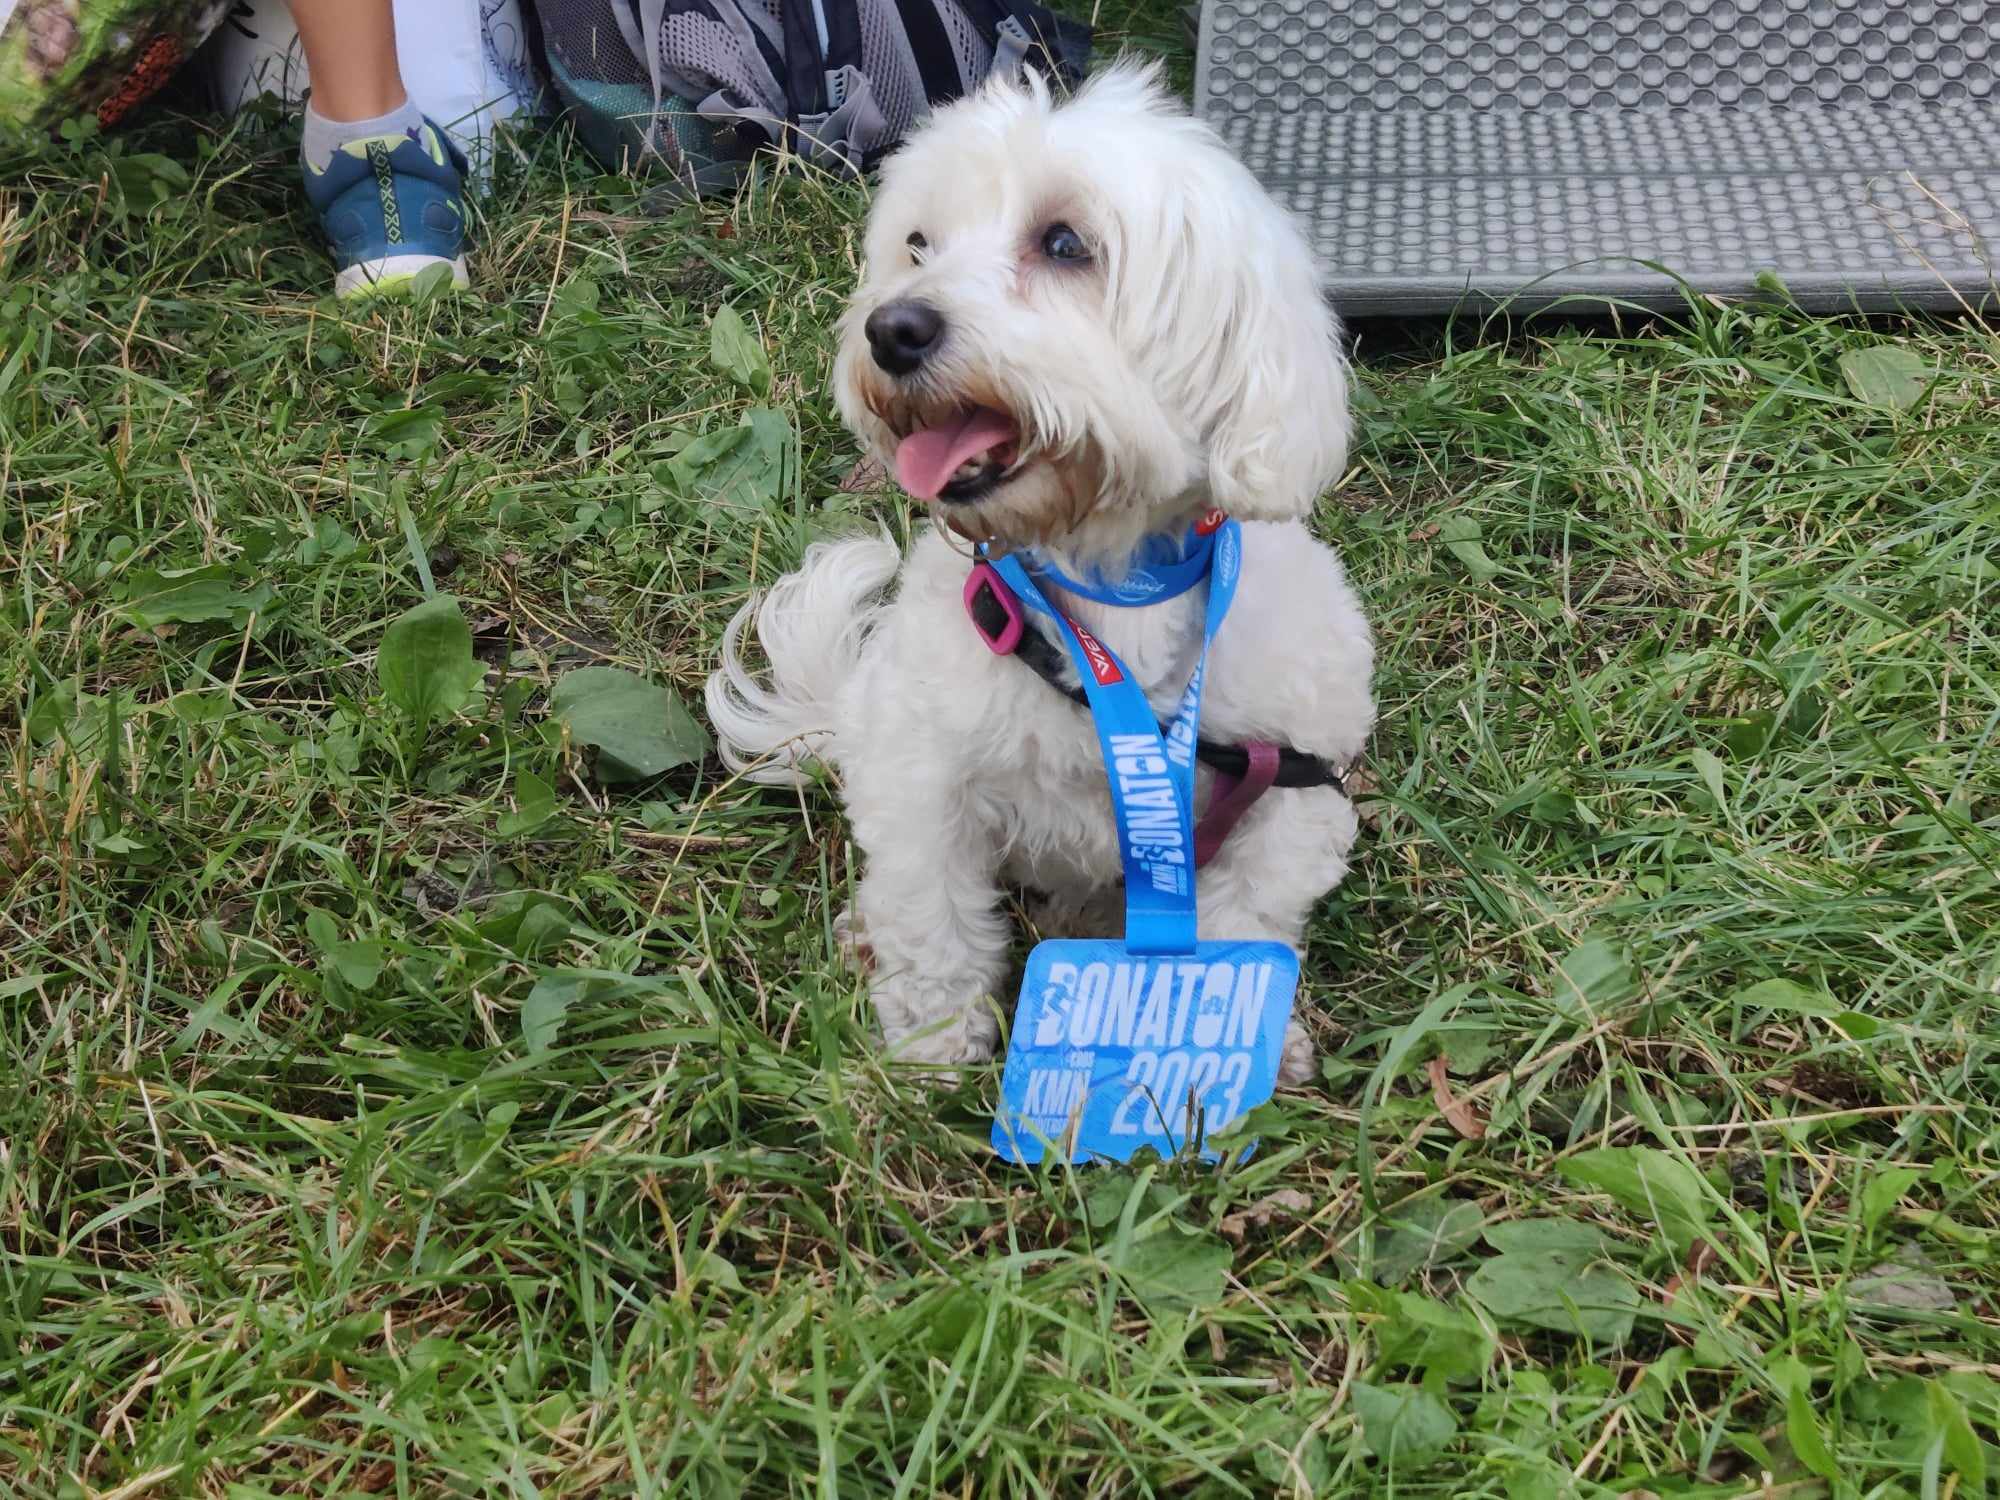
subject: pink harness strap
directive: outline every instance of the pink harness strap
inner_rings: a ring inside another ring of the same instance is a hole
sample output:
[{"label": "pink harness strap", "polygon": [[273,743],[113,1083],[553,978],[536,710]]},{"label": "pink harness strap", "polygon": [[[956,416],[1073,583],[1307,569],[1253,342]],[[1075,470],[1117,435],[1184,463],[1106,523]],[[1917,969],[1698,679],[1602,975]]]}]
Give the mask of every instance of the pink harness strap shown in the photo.
[{"label": "pink harness strap", "polygon": [[1261,796],[1273,786],[1279,770],[1279,749],[1274,743],[1248,740],[1243,746],[1248,763],[1241,778],[1218,772],[1214,779],[1209,806],[1194,829],[1196,869],[1203,868],[1214,857],[1233,828]]},{"label": "pink harness strap", "polygon": [[[1342,786],[1340,775],[1324,762],[1269,742],[1250,741],[1240,747],[1246,762],[1242,775],[1216,771],[1209,807],[1195,827],[1195,868],[1203,868],[1219,850],[1230,832],[1261,796],[1283,778],[1286,787]],[[1085,693],[1063,682],[1061,654],[1042,633],[1029,626],[1017,598],[996,569],[982,559],[972,570],[963,589],[964,605],[976,631],[994,654],[1016,656],[1055,690],[1080,705],[1088,706]],[[1196,755],[1211,764],[1209,753],[1235,749],[1198,740]]]}]

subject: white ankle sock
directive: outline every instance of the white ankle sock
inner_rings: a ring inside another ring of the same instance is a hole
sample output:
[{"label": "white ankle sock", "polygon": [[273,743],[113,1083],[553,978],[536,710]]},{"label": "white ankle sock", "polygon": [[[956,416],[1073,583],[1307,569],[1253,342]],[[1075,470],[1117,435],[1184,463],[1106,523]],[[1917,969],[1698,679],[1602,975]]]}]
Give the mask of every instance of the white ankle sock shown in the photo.
[{"label": "white ankle sock", "polygon": [[316,170],[324,171],[336,151],[345,143],[356,140],[402,135],[421,126],[424,117],[412,101],[407,99],[399,108],[375,117],[352,121],[334,121],[322,115],[308,102],[305,112],[301,151],[302,159]]}]

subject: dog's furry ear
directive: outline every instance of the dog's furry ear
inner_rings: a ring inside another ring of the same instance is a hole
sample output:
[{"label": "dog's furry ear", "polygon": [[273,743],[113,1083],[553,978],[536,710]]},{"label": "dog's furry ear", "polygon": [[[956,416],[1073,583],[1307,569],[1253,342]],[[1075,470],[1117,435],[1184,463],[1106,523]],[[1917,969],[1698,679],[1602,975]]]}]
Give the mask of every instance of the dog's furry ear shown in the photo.
[{"label": "dog's furry ear", "polygon": [[[1351,429],[1346,368],[1338,323],[1323,296],[1309,253],[1302,243],[1272,256],[1270,248],[1250,259],[1264,265],[1257,286],[1242,285],[1242,277],[1259,277],[1260,271],[1239,266],[1230,340],[1216,368],[1217,408],[1208,439],[1210,492],[1215,505],[1242,519],[1302,519],[1345,470]],[[1281,231],[1275,224],[1267,233],[1275,239]],[[1297,263],[1269,265],[1271,258]]]},{"label": "dog's furry ear", "polygon": [[1189,227],[1189,292],[1218,315],[1223,333],[1210,374],[1213,387],[1206,431],[1211,498],[1217,506],[1243,519],[1302,519],[1345,469],[1350,432],[1346,369],[1337,319],[1324,298],[1310,249],[1298,224],[1231,160],[1256,199],[1227,214],[1196,213]]},{"label": "dog's furry ear", "polygon": [[1113,86],[1139,109],[1178,115],[1179,149],[1169,170],[1146,172],[1134,161],[1130,179],[1151,184],[1128,229],[1120,298],[1129,315],[1155,324],[1139,335],[1203,441],[1208,456],[1210,497],[1216,505],[1243,519],[1302,518],[1344,470],[1350,432],[1346,370],[1338,321],[1323,296],[1313,256],[1302,228],[1207,127],[1185,117],[1153,78],[1132,70]]}]

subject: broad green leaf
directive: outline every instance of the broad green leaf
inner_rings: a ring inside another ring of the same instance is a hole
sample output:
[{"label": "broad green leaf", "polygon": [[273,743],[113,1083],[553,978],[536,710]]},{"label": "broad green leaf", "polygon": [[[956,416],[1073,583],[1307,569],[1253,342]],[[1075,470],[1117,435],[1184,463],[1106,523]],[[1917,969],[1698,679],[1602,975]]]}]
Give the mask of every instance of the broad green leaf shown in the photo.
[{"label": "broad green leaf", "polygon": [[159,852],[157,846],[142,838],[123,831],[111,831],[90,836],[89,843],[93,851],[101,855],[144,862],[155,857]]},{"label": "broad green leaf", "polygon": [[1095,1179],[1083,1196],[1084,1213],[1089,1223],[1100,1226],[1112,1226],[1119,1222],[1127,1204],[1136,1193],[1141,1200],[1134,1208],[1134,1213],[1143,1217],[1149,1205],[1156,1207],[1164,1206],[1168,1199],[1168,1192],[1144,1173],[1137,1174],[1107,1166],[1101,1173],[1093,1174]]},{"label": "broad green leaf", "polygon": [[1720,759],[1711,752],[1698,747],[1691,752],[1691,761],[1715,803],[1718,811],[1726,812],[1728,801],[1724,766]]},{"label": "broad green leaf", "polygon": [[1832,1015],[1835,1009],[1829,998],[1823,991],[1812,989],[1786,978],[1778,977],[1760,981],[1737,991],[1731,998],[1732,1005],[1747,1010],[1770,1010],[1813,1015]]},{"label": "broad green leaf", "polygon": [[750,409],[736,426],[711,432],[692,441],[666,462],[665,469],[678,495],[696,505],[758,510],[768,508],[787,492],[796,464],[796,440],[789,416],[762,406]]},{"label": "broad green leaf", "polygon": [[1931,366],[1910,351],[1894,345],[1881,344],[1849,351],[1840,357],[1839,367],[1848,387],[1857,399],[1869,405],[1898,411],[1907,410],[1923,398],[1933,374]]},{"label": "broad green leaf", "polygon": [[944,1287],[913,1307],[919,1315],[913,1325],[934,1358],[949,1359],[975,1326],[986,1322],[987,1300],[979,1292],[947,1283]]},{"label": "broad green leaf", "polygon": [[1466,569],[1476,583],[1486,583],[1503,570],[1489,557],[1482,544],[1482,531],[1478,522],[1468,514],[1456,513],[1439,524],[1438,539]]},{"label": "broad green leaf", "polygon": [[309,908],[304,919],[307,934],[327,965],[342,981],[358,991],[371,990],[386,966],[387,950],[384,944],[374,941],[345,940],[340,937],[338,925],[330,914],[319,908]]},{"label": "broad green leaf", "polygon": [[1457,1418],[1434,1396],[1416,1385],[1376,1385],[1355,1381],[1349,1395],[1361,1425],[1364,1445],[1373,1456],[1393,1461],[1425,1458],[1441,1451],[1457,1432]]},{"label": "broad green leaf", "polygon": [[105,174],[118,191],[121,208],[126,199],[139,200],[134,206],[163,203],[184,189],[189,180],[185,168],[170,158],[154,153],[135,153],[130,155],[110,157]]},{"label": "broad green leaf", "polygon": [[439,262],[425,267],[416,273],[409,284],[407,294],[409,301],[419,305],[436,299],[454,290],[455,282],[454,268],[448,263]]},{"label": "broad green leaf", "polygon": [[498,896],[474,927],[481,937],[510,949],[522,957],[532,958],[551,949],[569,935],[571,925],[566,906],[554,897],[539,891],[511,891]]},{"label": "broad green leaf", "polygon": [[1294,1417],[1255,1438],[1253,1456],[1259,1475],[1274,1488],[1262,1493],[1280,1496],[1302,1494],[1317,1495],[1327,1493],[1338,1470],[1324,1435],[1302,1418]]},{"label": "broad green leaf", "polygon": [[485,668],[473,657],[472,638],[454,598],[442,595],[410,609],[387,627],[378,652],[377,671],[387,700],[422,728],[465,707],[484,678]]},{"label": "broad green leaf", "polygon": [[665,981],[651,976],[637,976],[610,970],[588,969],[559,969],[545,972],[532,988],[522,1007],[521,1020],[524,1041],[531,1053],[547,1050],[556,1040],[569,1013],[580,1000],[599,1007],[639,997],[656,996],[673,988]]},{"label": "broad green leaf", "polygon": [[559,317],[568,318],[597,312],[601,303],[601,290],[593,271],[587,268],[573,275],[555,291],[552,308]]},{"label": "broad green leaf", "polygon": [[325,955],[341,979],[356,990],[365,991],[372,989],[386,965],[386,947],[381,942],[349,940],[337,943]]},{"label": "broad green leaf", "polygon": [[1585,1336],[1602,1343],[1619,1344],[1630,1334],[1640,1296],[1623,1274],[1604,1263],[1605,1241],[1596,1231],[1570,1221],[1551,1219],[1488,1227],[1486,1238],[1504,1253],[1481,1264],[1465,1284],[1465,1292],[1501,1321]]},{"label": "broad green leaf", "polygon": [[711,362],[737,384],[760,396],[768,395],[771,382],[770,364],[761,343],[732,305],[725,304],[714,313],[711,325]]},{"label": "broad green leaf", "polygon": [[42,744],[53,739],[75,719],[80,694],[74,684],[66,681],[55,683],[37,693],[23,720],[24,727],[33,743]]},{"label": "broad green leaf", "polygon": [[317,908],[309,908],[306,914],[305,925],[308,936],[321,953],[326,953],[340,941],[337,925],[329,914]]},{"label": "broad green leaf", "polygon": [[1483,1237],[1490,1246],[1503,1254],[1545,1258],[1574,1265],[1610,1258],[1616,1251],[1615,1242],[1595,1228],[1574,1220],[1559,1218],[1540,1218],[1492,1224],[1486,1227]]},{"label": "broad green leaf", "polygon": [[469,1179],[479,1171],[503,1144],[520,1111],[520,1103],[510,1100],[496,1104],[481,1117],[475,1117],[468,1112],[455,1110],[447,1118],[457,1123],[458,1131],[452,1149],[453,1165],[461,1181]]},{"label": "broad green leaf", "polygon": [[1942,1379],[1926,1381],[1929,1436],[1934,1441],[1941,1439],[1944,1457],[1959,1473],[1972,1493],[1977,1495],[1984,1486],[1987,1469],[1984,1445],[1970,1424],[1963,1406]]},{"label": "broad green leaf", "polygon": [[[1449,1073],[1463,1076],[1483,1071],[1501,1051],[1501,1032],[1495,1028],[1467,1023],[1457,1023],[1441,1030],[1437,1037],[1439,1053],[1446,1058]],[[1445,1200],[1431,1198],[1430,1203],[1443,1204]]]},{"label": "broad green leaf", "polygon": [[691,491],[697,480],[747,441],[752,434],[748,424],[740,423],[733,427],[720,428],[697,437],[680,448],[667,463],[667,474],[684,491]]},{"label": "broad green leaf", "polygon": [[1607,1192],[1628,1211],[1656,1222],[1678,1254],[1684,1254],[1708,1224],[1711,1211],[1709,1192],[1699,1172],[1679,1159],[1652,1147],[1605,1148],[1579,1154],[1560,1165],[1561,1174],[1573,1183]]},{"label": "broad green leaf", "polygon": [[60,737],[66,737],[79,747],[101,731],[102,713],[98,710],[103,700],[95,695],[81,693],[73,681],[58,681],[41,690],[25,717],[24,726],[33,742],[45,744]]},{"label": "broad green leaf", "polygon": [[740,1293],[745,1291],[736,1268],[731,1262],[718,1253],[704,1249],[695,1249],[684,1256],[688,1285],[711,1282],[733,1292]]},{"label": "broad green leaf", "polygon": [[797,435],[791,416],[786,412],[758,405],[744,413],[743,422],[751,431],[746,456],[753,466],[751,473],[761,496],[780,499],[785,493],[797,465]]},{"label": "broad green leaf", "polygon": [[1136,1299],[1157,1312],[1209,1307],[1220,1302],[1233,1254],[1228,1244],[1208,1234],[1186,1234],[1169,1227],[1131,1245],[1115,1263]]},{"label": "broad green leaf", "polygon": [[1640,1379],[1631,1389],[1636,1408],[1651,1421],[1659,1422],[1665,1419],[1667,1397],[1691,1364],[1687,1348],[1670,1347],[1645,1368]]},{"label": "broad green leaf", "polygon": [[186,188],[190,179],[185,167],[179,162],[162,153],[132,153],[124,158],[117,165],[143,172],[170,189]]},{"label": "broad green leaf", "polygon": [[251,613],[262,609],[276,596],[267,585],[238,586],[244,583],[235,569],[225,564],[187,569],[137,569],[125,579],[125,599],[120,612],[143,629],[167,623],[190,623],[227,621],[241,626]]},{"label": "broad green leaf", "polygon": [[584,973],[560,971],[546,974],[536,982],[523,1004],[521,1022],[524,1042],[531,1053],[545,1051],[554,1044],[568,1011],[577,999],[592,988],[595,977]]},{"label": "broad green leaf", "polygon": [[536,957],[553,949],[570,935],[572,925],[564,910],[553,904],[540,904],[526,911],[520,921],[511,945],[523,957]]},{"label": "broad green leaf", "polygon": [[1410,1205],[1398,1205],[1387,1211],[1375,1237],[1373,1275],[1384,1286],[1400,1285],[1418,1272],[1446,1262],[1479,1240],[1484,1214],[1476,1202],[1431,1198]]},{"label": "broad green leaf", "polygon": [[315,748],[322,754],[327,762],[341,772],[351,775],[360,767],[361,753],[359,742],[354,734],[343,729],[338,729],[329,733],[316,742]]},{"label": "broad green leaf", "polygon": [[611,667],[588,667],[569,672],[557,683],[550,700],[553,716],[566,728],[573,743],[598,749],[597,774],[604,782],[640,781],[702,756],[711,745],[707,733],[669,690],[627,671]]},{"label": "broad green leaf", "polygon": [[227,716],[231,706],[228,694],[221,691],[206,692],[195,690],[183,690],[168,700],[169,711],[181,722],[190,726],[216,722]]},{"label": "broad green leaf", "polygon": [[1930,1418],[1929,1397],[1926,1382],[1912,1376],[1901,1376],[1892,1380],[1858,1381],[1847,1387],[1843,1394],[1855,1419],[1875,1423],[1881,1423],[1905,1433],[1920,1431],[1929,1425]]},{"label": "broad green leaf", "polygon": [[378,413],[363,423],[362,434],[373,447],[389,456],[410,459],[422,458],[436,448],[443,434],[444,418],[442,411],[426,403],[403,409]]},{"label": "broad green leaf", "polygon": [[532,831],[548,821],[556,812],[557,801],[554,789],[543,778],[523,771],[516,779],[514,792],[515,810],[499,816],[496,832],[503,838],[517,837]]},{"label": "broad green leaf", "polygon": [[1770,745],[1778,725],[1777,715],[1769,709],[1751,709],[1742,714],[1722,721],[1728,726],[1723,736],[1724,745],[1737,760],[1750,759],[1762,754]]},{"label": "broad green leaf", "polygon": [[1377,1291],[1364,1284],[1356,1284],[1352,1290],[1365,1296],[1372,1292],[1374,1317],[1370,1325],[1382,1368],[1406,1367],[1431,1373],[1447,1381],[1477,1381],[1490,1363],[1496,1347],[1484,1326],[1469,1312],[1426,1296],[1409,1292]]},{"label": "broad green leaf", "polygon": [[[509,389],[509,381],[503,376],[487,372],[466,370],[444,372],[424,382],[423,393],[426,398],[436,401],[462,400],[478,404],[489,405],[505,397]],[[556,296],[560,301],[560,289]]]},{"label": "broad green leaf", "polygon": [[1595,818],[1569,793],[1547,790],[1535,796],[1527,805],[1527,813],[1531,820],[1547,826],[1564,827],[1583,821],[1595,823]]},{"label": "broad green leaf", "polygon": [[1638,994],[1639,980],[1628,949],[1621,943],[1601,937],[1586,940],[1561,960],[1555,979],[1553,1001],[1560,1013],[1575,1020],[1597,1020]]},{"label": "broad green leaf", "polygon": [[1864,1233],[1872,1234],[1897,1204],[1907,1190],[1926,1175],[1921,1169],[1906,1167],[1892,1167],[1881,1170],[1866,1182],[1861,1193],[1862,1226]]},{"label": "broad green leaf", "polygon": [[1805,1467],[1830,1482],[1840,1477],[1839,1468],[1820,1428],[1806,1382],[1800,1381],[1791,1385],[1787,1398],[1786,1436],[1794,1454]]},{"label": "broad green leaf", "polygon": [[1854,1011],[1842,1011],[1832,1017],[1833,1025],[1851,1040],[1864,1041],[1871,1039],[1880,1033],[1881,1024],[1878,1018]]},{"label": "broad green leaf", "polygon": [[1500,1321],[1585,1337],[1616,1347],[1632,1332],[1639,1294],[1621,1274],[1599,1266],[1582,1270],[1516,1257],[1500,1257],[1483,1263],[1466,1284],[1465,1291]]}]

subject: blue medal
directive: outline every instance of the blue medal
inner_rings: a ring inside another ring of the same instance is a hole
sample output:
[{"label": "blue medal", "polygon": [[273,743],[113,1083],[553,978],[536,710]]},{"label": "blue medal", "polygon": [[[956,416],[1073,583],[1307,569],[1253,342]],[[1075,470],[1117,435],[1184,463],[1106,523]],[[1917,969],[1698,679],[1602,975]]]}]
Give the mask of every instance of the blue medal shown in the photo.
[{"label": "blue medal", "polygon": [[1226,520],[1211,534],[1191,535],[1185,557],[1146,570],[1149,586],[1081,584],[1046,571],[1051,581],[1109,603],[1151,603],[1209,581],[1202,651],[1176,710],[1163,732],[1142,689],[1112,650],[1049,603],[1028,568],[1012,555],[990,563],[1017,598],[1052,621],[1079,674],[1099,738],[1118,827],[1127,905],[1125,940],[1045,940],[1030,953],[1014,1023],[992,1144],[1008,1160],[1038,1162],[1051,1144],[1072,1160],[1126,1159],[1143,1146],[1173,1156],[1193,1138],[1210,1136],[1271,1095],[1299,974],[1297,955],[1282,942],[1197,942],[1194,832],[1195,750],[1208,651],[1233,601],[1241,569],[1240,529]]}]

